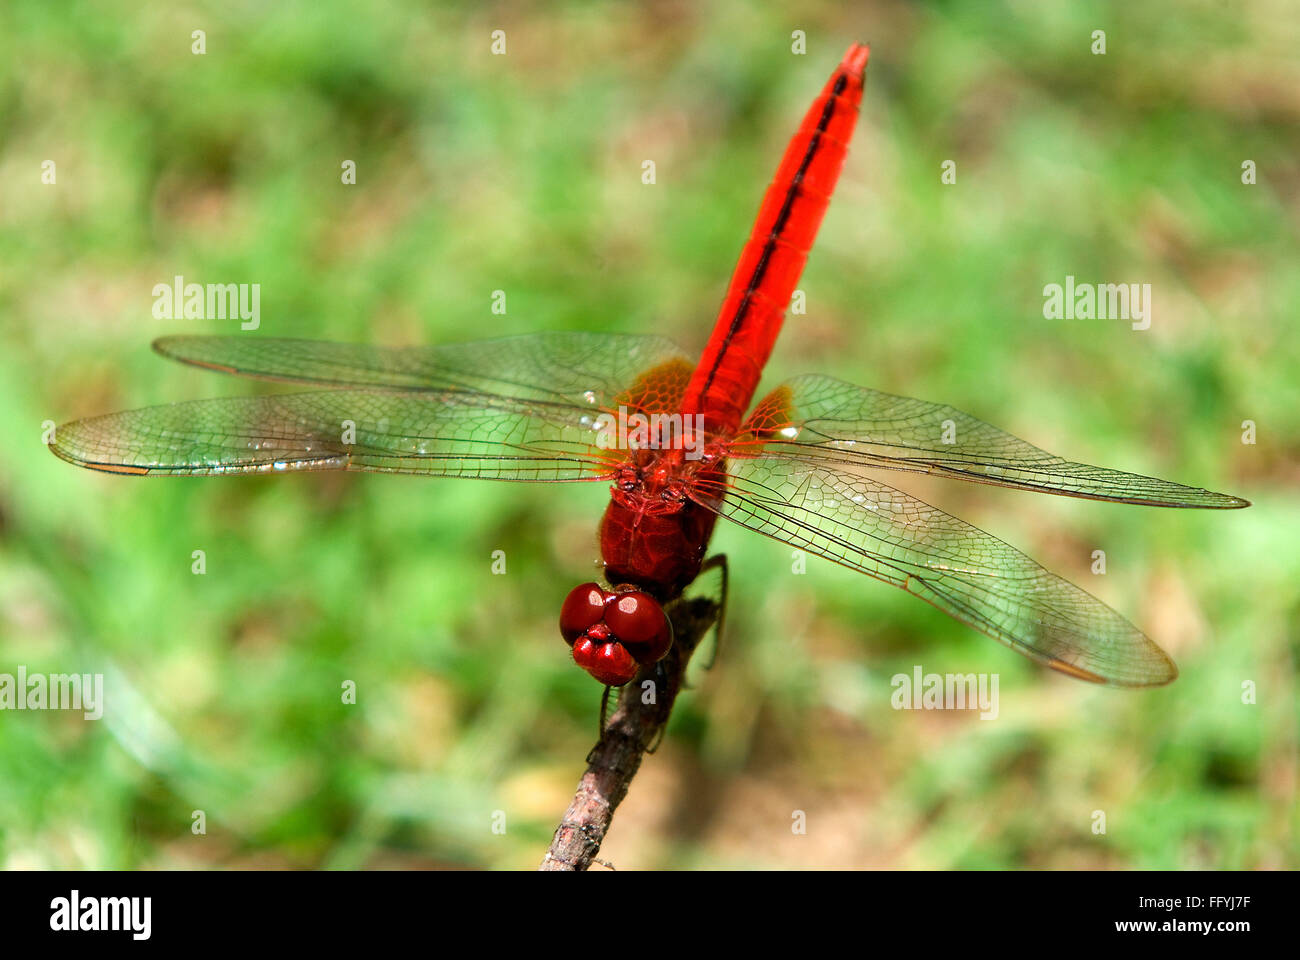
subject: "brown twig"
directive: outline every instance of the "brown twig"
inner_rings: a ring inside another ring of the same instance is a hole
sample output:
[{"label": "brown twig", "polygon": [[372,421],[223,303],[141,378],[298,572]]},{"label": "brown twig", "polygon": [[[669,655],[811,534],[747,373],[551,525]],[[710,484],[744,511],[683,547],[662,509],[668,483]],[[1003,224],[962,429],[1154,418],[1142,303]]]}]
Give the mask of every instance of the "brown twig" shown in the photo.
[{"label": "brown twig", "polygon": [[[584,871],[589,868],[601,846],[617,806],[623,800],[648,748],[653,748],[668,720],[677,695],[683,686],[687,666],[699,643],[718,619],[720,604],[710,599],[695,598],[676,601],[667,611],[674,628],[674,644],[668,655],[653,667],[645,669],[620,691],[617,708],[587,758],[588,766],[580,781],[573,800],[555,832],[549,850],[538,869],[545,871]],[[646,681],[653,683],[653,702],[648,702]]]}]

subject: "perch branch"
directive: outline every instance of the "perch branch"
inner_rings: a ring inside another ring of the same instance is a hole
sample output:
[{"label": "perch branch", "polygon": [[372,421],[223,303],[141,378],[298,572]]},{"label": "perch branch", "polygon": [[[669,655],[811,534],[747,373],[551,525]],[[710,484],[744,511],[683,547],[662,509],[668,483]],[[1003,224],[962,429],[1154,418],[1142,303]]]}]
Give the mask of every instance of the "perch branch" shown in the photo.
[{"label": "perch branch", "polygon": [[[681,599],[667,610],[674,628],[674,644],[667,656],[654,667],[643,669],[633,681],[620,689],[618,703],[599,740],[587,756],[588,764],[569,807],[556,830],[540,871],[587,871],[599,851],[615,811],[626,794],[648,748],[652,749],[667,723],[677,695],[682,688],[689,660],[708,631],[718,620],[720,603],[706,598]],[[647,679],[656,683],[654,703],[643,703],[643,685]]]}]

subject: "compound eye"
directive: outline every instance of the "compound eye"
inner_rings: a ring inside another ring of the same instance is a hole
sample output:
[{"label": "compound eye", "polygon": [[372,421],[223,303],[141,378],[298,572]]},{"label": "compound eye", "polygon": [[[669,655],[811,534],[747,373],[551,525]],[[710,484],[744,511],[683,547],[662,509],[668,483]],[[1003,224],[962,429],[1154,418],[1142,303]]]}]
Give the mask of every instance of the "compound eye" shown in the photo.
[{"label": "compound eye", "polygon": [[563,603],[560,618],[560,631],[567,643],[571,644],[590,627],[600,621],[604,615],[606,600],[610,595],[594,582],[589,582],[573,589],[568,595]]},{"label": "compound eye", "polygon": [[645,664],[657,662],[667,653],[672,643],[672,629],[667,617],[658,601],[643,591],[631,591],[612,595],[605,601],[604,620],[617,640],[625,645],[638,662]]},{"label": "compound eye", "polygon": [[637,662],[623,645],[614,642],[604,643],[594,643],[590,637],[584,637],[573,645],[573,657],[575,662],[601,683],[611,686],[622,686],[634,678],[639,668]]}]

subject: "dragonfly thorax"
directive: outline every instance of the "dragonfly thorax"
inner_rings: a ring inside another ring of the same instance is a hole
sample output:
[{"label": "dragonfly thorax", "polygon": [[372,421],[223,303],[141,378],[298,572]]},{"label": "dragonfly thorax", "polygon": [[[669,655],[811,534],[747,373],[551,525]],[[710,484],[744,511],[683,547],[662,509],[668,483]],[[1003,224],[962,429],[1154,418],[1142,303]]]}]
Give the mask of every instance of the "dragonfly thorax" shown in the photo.
[{"label": "dragonfly thorax", "polygon": [[667,456],[656,456],[660,451],[636,451],[618,470],[611,491],[613,500],[637,514],[654,516],[678,513],[687,505],[689,473],[683,477],[683,461]]},{"label": "dragonfly thorax", "polygon": [[694,459],[684,456],[680,450],[636,450],[616,469],[611,494],[614,501],[640,515],[658,516],[679,513],[691,502],[693,492],[699,497],[710,484],[703,482],[717,472],[722,459],[720,447],[711,447]]},{"label": "dragonfly thorax", "polygon": [[679,450],[633,450],[616,472],[609,502],[600,530],[600,546],[609,582],[635,585],[664,602],[678,595],[698,573],[716,515],[697,501],[709,468],[717,470],[716,459],[687,460]]}]

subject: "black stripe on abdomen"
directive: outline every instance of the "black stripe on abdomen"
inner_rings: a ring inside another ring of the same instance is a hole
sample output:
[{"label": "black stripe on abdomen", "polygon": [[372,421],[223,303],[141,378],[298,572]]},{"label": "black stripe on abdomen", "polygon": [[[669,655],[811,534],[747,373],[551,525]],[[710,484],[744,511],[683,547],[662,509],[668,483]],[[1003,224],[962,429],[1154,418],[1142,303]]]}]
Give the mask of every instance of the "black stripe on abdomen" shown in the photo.
[{"label": "black stripe on abdomen", "polygon": [[784,201],[763,248],[762,252],[748,283],[744,294],[729,324],[727,334],[710,370],[701,394],[706,394],[712,383],[717,370],[726,354],[732,339],[744,323],[754,294],[761,285],[766,273],[771,256],[786,227],[804,177],[821,145],[823,135],[827,130],[835,109],[836,99],[846,87],[848,78],[846,74],[841,74],[837,79],[810,140],[802,161],[788,188]]}]

